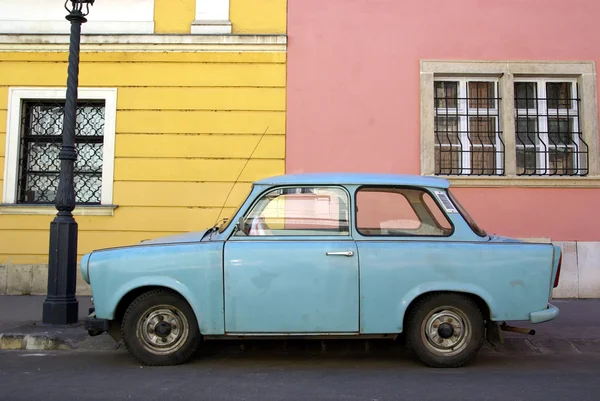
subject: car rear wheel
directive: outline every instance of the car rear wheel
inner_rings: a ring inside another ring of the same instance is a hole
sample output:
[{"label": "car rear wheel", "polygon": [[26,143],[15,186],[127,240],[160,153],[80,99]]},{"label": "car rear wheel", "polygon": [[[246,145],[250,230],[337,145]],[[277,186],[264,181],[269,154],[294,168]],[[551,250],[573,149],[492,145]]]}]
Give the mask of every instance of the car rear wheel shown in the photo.
[{"label": "car rear wheel", "polygon": [[195,315],[187,302],[180,296],[170,291],[161,289],[147,292],[137,297],[129,306],[124,315],[121,328],[124,343],[129,353],[143,364],[152,366],[167,365],[174,365],[185,363],[195,352],[201,340],[201,336]]},{"label": "car rear wheel", "polygon": [[483,315],[479,307],[470,297],[460,294],[441,293],[429,295],[417,301],[408,311],[406,340],[408,349],[422,362],[428,366],[441,368],[458,367],[467,363],[477,354],[483,343],[485,336],[485,323]]}]

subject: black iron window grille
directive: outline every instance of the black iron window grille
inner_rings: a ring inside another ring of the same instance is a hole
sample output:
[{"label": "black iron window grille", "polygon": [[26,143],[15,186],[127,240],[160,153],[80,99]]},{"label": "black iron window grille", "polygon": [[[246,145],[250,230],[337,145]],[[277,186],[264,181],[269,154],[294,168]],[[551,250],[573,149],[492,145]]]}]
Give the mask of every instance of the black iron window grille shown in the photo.
[{"label": "black iron window grille", "polygon": [[501,99],[498,94],[498,85],[496,81],[454,79],[435,81],[434,88],[434,109],[435,157],[435,175],[504,175],[504,158],[505,150],[499,118],[499,109]]},{"label": "black iron window grille", "polygon": [[577,81],[568,82],[562,81],[527,80],[522,82],[515,82],[515,110],[517,170],[517,175],[586,175],[588,171],[588,146],[582,138],[579,115],[580,104]]},{"label": "black iron window grille", "polygon": [[[59,181],[60,169],[59,151],[61,150],[64,100],[28,100],[23,103],[21,119],[21,130],[18,184],[18,203],[27,204],[54,204]],[[74,167],[74,182],[77,204],[100,204],[103,160],[103,138],[105,118],[105,108],[104,101],[78,101],[75,144],[77,156]]]}]

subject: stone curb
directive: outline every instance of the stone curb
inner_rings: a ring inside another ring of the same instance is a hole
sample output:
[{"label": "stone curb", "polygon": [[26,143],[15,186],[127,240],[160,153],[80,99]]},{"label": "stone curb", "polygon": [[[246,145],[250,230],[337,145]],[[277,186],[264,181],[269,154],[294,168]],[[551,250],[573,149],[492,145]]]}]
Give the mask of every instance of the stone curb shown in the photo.
[{"label": "stone curb", "polygon": [[64,350],[73,349],[73,347],[68,340],[55,337],[56,336],[44,335],[18,334],[0,334],[0,350]]},{"label": "stone curb", "polygon": [[97,350],[113,350],[118,347],[114,340],[106,333],[100,336],[92,337],[88,335],[81,322],[72,325],[57,327],[50,327],[34,322],[23,325],[0,329],[0,350],[80,350],[84,349]]}]

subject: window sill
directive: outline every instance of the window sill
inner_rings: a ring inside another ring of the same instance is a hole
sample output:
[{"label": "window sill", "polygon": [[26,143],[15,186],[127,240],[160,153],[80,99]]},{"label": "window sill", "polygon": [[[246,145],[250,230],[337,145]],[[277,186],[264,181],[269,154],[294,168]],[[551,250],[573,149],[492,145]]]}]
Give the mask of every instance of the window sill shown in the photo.
[{"label": "window sill", "polygon": [[450,182],[452,187],[522,187],[529,188],[533,187],[550,188],[600,188],[600,176],[582,177],[566,177],[554,176],[544,177],[498,176],[450,176],[438,175],[437,177],[446,179]]},{"label": "window sill", "polygon": [[[56,215],[58,212],[54,205],[34,205],[12,204],[0,204],[0,215]],[[114,216],[114,210],[119,206],[115,205],[99,205],[97,206],[77,206],[73,212],[73,216]]]},{"label": "window sill", "polygon": [[191,29],[191,34],[209,34],[226,35],[232,33],[232,23],[228,20],[196,20],[192,22]]}]

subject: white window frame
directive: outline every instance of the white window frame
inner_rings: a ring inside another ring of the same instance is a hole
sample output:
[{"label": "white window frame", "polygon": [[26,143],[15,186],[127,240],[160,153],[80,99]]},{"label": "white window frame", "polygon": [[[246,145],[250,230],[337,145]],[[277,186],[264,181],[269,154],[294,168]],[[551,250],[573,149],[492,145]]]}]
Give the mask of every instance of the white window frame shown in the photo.
[{"label": "white window frame", "polygon": [[[596,188],[600,187],[600,146],[598,100],[596,65],[595,61],[529,60],[420,60],[420,136],[421,152],[420,163],[422,175],[435,176],[435,147],[434,84],[435,78],[444,76],[457,77],[497,77],[499,81],[500,113],[500,121],[505,152],[504,174],[479,176],[471,175],[441,175],[456,187],[547,187]],[[517,170],[514,89],[514,80],[518,78],[539,79],[556,77],[560,81],[573,79],[578,83],[579,113],[579,128],[581,139],[588,145],[587,175],[519,175]]]},{"label": "white window frame", "polygon": [[[44,99],[63,100],[66,96],[66,88],[34,88],[10,87],[9,91],[6,138],[3,195],[3,204],[28,207],[32,205],[17,203],[18,178],[21,131],[21,115],[23,101],[31,99]],[[115,145],[117,88],[78,88],[78,100],[105,100],[105,117],[103,139],[103,159],[101,197],[101,206],[112,206],[113,198],[114,159]]]},{"label": "white window frame", "polygon": [[[64,18],[68,14],[64,7],[64,0],[53,1],[27,0],[2,0],[0,7],[0,33],[5,34],[70,34],[70,23]],[[154,34],[154,20],[155,0],[99,0],[94,3],[87,18],[88,22],[83,25],[82,34]]]},{"label": "white window frame", "polygon": [[230,0],[196,0],[195,15],[195,19],[192,23],[191,30],[191,34],[232,34],[232,25],[230,19]]},{"label": "white window frame", "polygon": [[[573,132],[579,132],[579,118],[574,118],[579,115],[579,109],[578,102],[574,100],[574,107],[568,110],[564,109],[548,109],[547,103],[546,83],[560,83],[565,82],[571,84],[571,89],[570,100],[578,98],[577,84],[577,80],[572,78],[555,78],[551,77],[537,78],[515,77],[514,80],[515,84],[519,82],[535,83],[537,91],[536,96],[537,107],[533,109],[518,109],[516,103],[514,108],[515,118],[515,125],[518,124],[516,120],[520,117],[536,118],[537,113],[537,129],[541,143],[536,135],[536,143],[532,144],[520,145],[518,140],[516,140],[516,149],[536,148],[536,170],[544,171],[546,173],[537,175],[546,175],[550,176],[550,152],[542,153],[544,148],[549,149],[551,145],[549,140],[548,125],[548,118],[556,116],[565,117],[574,117]],[[574,154],[574,167],[578,165],[581,170],[582,167],[581,154]],[[572,145],[562,146],[565,148],[578,148],[580,144],[578,136],[573,136],[572,140],[576,143]],[[577,174],[581,173],[578,169]]]},{"label": "white window frame", "polygon": [[[455,116],[459,116],[458,121],[458,133],[461,144],[444,144],[434,145],[437,147],[447,147],[458,148],[461,153],[461,168],[464,173],[460,175],[467,175],[471,174],[471,155],[467,150],[471,148],[480,147],[493,147],[494,145],[482,144],[474,144],[469,140],[468,136],[470,132],[470,122],[468,118],[475,117],[488,117],[488,114],[477,114],[477,110],[483,110],[476,108],[472,108],[468,106],[467,92],[469,82],[490,82],[494,83],[494,87],[495,108],[490,108],[490,113],[489,117],[496,117],[495,132],[495,146],[497,155],[495,169],[501,172],[504,170],[502,154],[503,150],[498,148],[498,144],[501,143],[499,134],[500,130],[500,118],[498,94],[498,79],[493,77],[474,77],[438,76],[434,78],[434,82],[458,82],[458,101],[457,108],[453,109],[448,108],[448,117]],[[437,112],[437,108],[434,104],[434,118],[438,116]],[[446,117],[445,113],[439,116]],[[467,117],[467,107],[469,116]],[[466,143],[468,147],[465,147]]]}]

